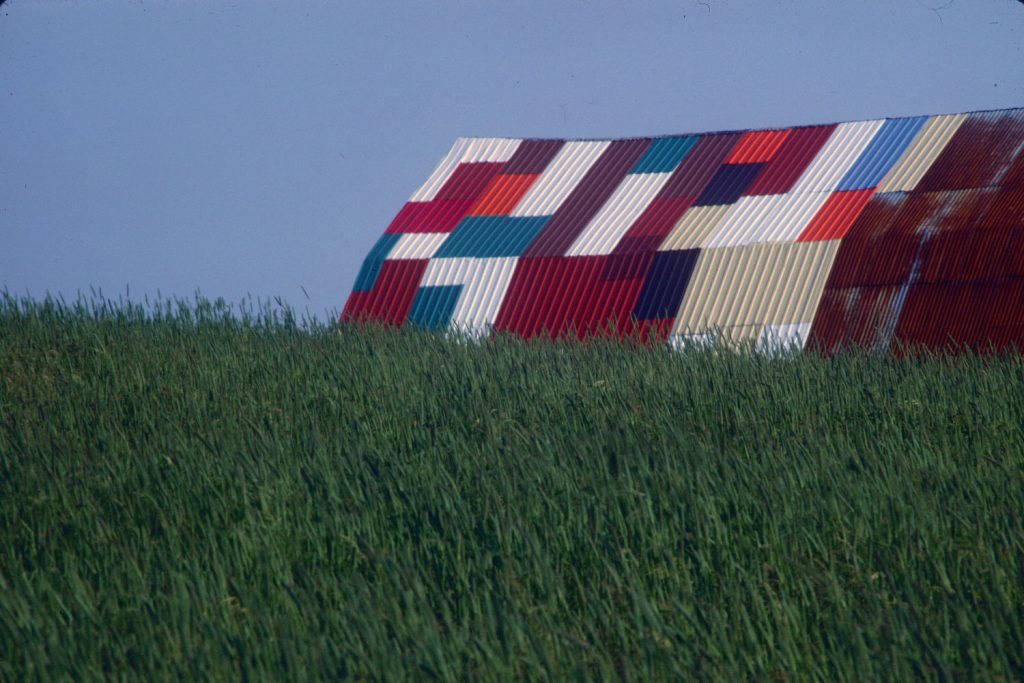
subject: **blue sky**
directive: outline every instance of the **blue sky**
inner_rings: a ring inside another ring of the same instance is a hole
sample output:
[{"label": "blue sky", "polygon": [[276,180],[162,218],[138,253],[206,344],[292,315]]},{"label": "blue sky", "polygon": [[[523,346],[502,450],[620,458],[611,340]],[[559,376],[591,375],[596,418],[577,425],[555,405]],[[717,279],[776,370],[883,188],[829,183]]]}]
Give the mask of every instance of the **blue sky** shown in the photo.
[{"label": "blue sky", "polygon": [[621,137],[786,125],[1024,106],[1024,5],[1013,0],[677,0],[669,2],[426,2],[262,0],[11,0],[0,7],[0,287],[16,294],[62,293],[68,298],[94,287],[115,298],[130,288],[132,300],[147,295],[267,298],[276,296],[321,318],[342,307],[366,251],[459,135],[531,137]]}]

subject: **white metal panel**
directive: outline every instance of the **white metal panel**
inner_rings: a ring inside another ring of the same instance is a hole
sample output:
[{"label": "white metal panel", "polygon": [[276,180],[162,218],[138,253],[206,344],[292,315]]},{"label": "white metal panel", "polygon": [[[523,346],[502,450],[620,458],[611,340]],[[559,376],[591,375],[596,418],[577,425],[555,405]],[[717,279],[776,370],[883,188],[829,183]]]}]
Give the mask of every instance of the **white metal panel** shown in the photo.
[{"label": "white metal panel", "polygon": [[749,242],[758,229],[776,210],[779,204],[786,199],[786,195],[768,195],[764,196],[741,196],[734,204],[730,205],[718,225],[702,245],[709,248],[744,244]]},{"label": "white metal panel", "polygon": [[421,281],[420,286],[464,285],[464,278],[462,274],[474,259],[468,258],[440,258],[432,260],[428,263]]},{"label": "white metal panel", "polygon": [[594,216],[567,251],[566,255],[570,256],[610,254],[623,236],[654,199],[673,174],[672,173],[644,173],[627,175],[598,212]]},{"label": "white metal panel", "polygon": [[388,255],[388,260],[411,259],[429,259],[433,256],[448,237],[450,233],[404,233],[395,243]]},{"label": "white metal panel", "polygon": [[509,160],[518,148],[522,141],[514,138],[470,138],[466,148],[460,159],[460,163],[497,162],[505,162]]},{"label": "white metal panel", "polygon": [[575,141],[565,143],[511,213],[512,216],[539,216],[552,215],[582,179],[611,143],[610,141]]},{"label": "white metal panel", "polygon": [[451,323],[451,328],[475,336],[488,333],[494,324],[502,301],[513,276],[519,258],[513,257],[475,259],[476,266],[472,273],[467,276],[463,290],[453,312]]},{"label": "white metal panel", "polygon": [[762,331],[757,343],[757,350],[762,353],[773,354],[802,350],[805,346],[810,333],[812,321],[772,325],[766,325]]},{"label": "white metal panel", "polygon": [[792,188],[791,193],[818,192],[828,192],[834,190],[884,124],[884,119],[844,123],[838,125],[826,143]]},{"label": "white metal panel", "polygon": [[458,138],[451,149],[428,179],[412,196],[409,201],[414,202],[425,202],[433,200],[441,188],[454,172],[460,163],[489,162],[501,162],[509,160],[521,143],[520,139],[498,138]]},{"label": "white metal panel", "polygon": [[906,192],[914,190],[921,179],[935,161],[967,117],[966,114],[934,116],[923,125],[915,138],[878,186],[878,193],[895,192]]}]

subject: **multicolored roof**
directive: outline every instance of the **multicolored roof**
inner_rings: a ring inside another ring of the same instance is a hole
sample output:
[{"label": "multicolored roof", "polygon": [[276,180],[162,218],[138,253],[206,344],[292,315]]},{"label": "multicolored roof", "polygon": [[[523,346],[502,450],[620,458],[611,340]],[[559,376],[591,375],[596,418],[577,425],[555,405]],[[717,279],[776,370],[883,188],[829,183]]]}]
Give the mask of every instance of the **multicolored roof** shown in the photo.
[{"label": "multicolored roof", "polygon": [[939,347],[951,344],[1001,348],[1024,341],[1024,109],[873,120],[829,125],[618,140],[459,139],[426,182],[405,205],[367,256],[342,315],[342,321],[364,320],[457,330],[476,335],[503,330],[520,335],[636,334],[660,340],[709,342],[721,336],[763,347],[812,345],[827,352],[848,344],[883,350],[897,344]]}]

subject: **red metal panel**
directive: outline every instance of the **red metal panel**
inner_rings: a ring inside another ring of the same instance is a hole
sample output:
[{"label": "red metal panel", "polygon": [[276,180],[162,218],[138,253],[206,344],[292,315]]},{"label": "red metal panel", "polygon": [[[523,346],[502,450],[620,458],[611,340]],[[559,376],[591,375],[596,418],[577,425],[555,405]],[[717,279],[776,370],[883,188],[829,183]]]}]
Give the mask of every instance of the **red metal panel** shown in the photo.
[{"label": "red metal panel", "polygon": [[895,341],[904,348],[925,347],[936,349],[948,349],[967,345],[977,349],[983,345],[983,340],[988,337],[986,326],[990,310],[995,303],[992,290],[997,289],[990,283],[943,282],[912,285],[908,291],[902,314],[896,329]]},{"label": "red metal panel", "polygon": [[793,128],[778,151],[747,190],[746,195],[784,194],[789,191],[835,130],[835,125]]},{"label": "red metal panel", "polygon": [[999,185],[1013,169],[1024,143],[1024,114],[1019,110],[970,114],[921,180],[916,190],[924,192],[986,187]]},{"label": "red metal panel", "polygon": [[923,238],[915,282],[969,281],[980,278],[998,277],[1008,271],[1007,248],[1012,231],[999,225],[985,230],[978,226],[980,218],[988,212],[997,192],[991,188],[970,190],[926,194],[922,196],[934,201],[932,213],[923,217],[919,229]]},{"label": "red metal panel", "polygon": [[851,346],[873,349],[888,343],[887,336],[894,328],[900,312],[900,298],[902,286],[884,287],[857,287],[838,289],[826,289],[819,304],[808,340],[808,347],[827,353]]},{"label": "red metal panel", "polygon": [[429,202],[407,202],[386,230],[388,234],[435,232],[447,233],[452,231],[467,213],[474,202],[473,200],[437,200]]},{"label": "red metal panel", "polygon": [[582,338],[589,335],[614,333],[621,336],[630,330],[630,314],[642,285],[644,270],[636,266],[640,261],[632,260],[632,274],[639,272],[639,276],[613,279],[604,276],[613,259],[623,257],[585,256],[581,257],[538,257],[521,259],[509,287],[505,302],[496,319],[495,328],[529,337],[544,333],[557,337],[572,333]]},{"label": "red metal panel", "polygon": [[650,139],[633,139],[612,142],[558,209],[550,221],[524,252],[525,257],[562,255],[572,244],[629,171],[652,143]]},{"label": "red metal panel", "polygon": [[469,215],[475,216],[490,215],[488,216],[508,215],[537,179],[540,174],[502,174],[494,177],[469,211]]},{"label": "red metal panel", "polygon": [[918,244],[917,236],[894,232],[891,228],[906,202],[907,195],[902,194],[874,195],[842,239],[826,288],[834,289],[867,286],[902,284],[909,273]]},{"label": "red metal panel", "polygon": [[613,253],[629,253],[641,250],[654,251],[673,228],[688,208],[692,205],[696,198],[692,196],[673,197],[661,196],[656,198],[629,229],[617,245]]},{"label": "red metal panel", "polygon": [[440,189],[437,194],[434,201],[443,200],[475,200],[496,175],[500,173],[506,164],[502,162],[478,162],[460,164]]},{"label": "red metal panel", "polygon": [[793,129],[783,129],[781,130],[770,130],[750,131],[744,134],[725,162],[735,164],[766,162],[771,161]]},{"label": "red metal panel", "polygon": [[357,293],[360,295],[350,309],[348,304],[342,318],[348,320],[371,320],[392,325],[400,326],[405,322],[423,274],[428,262],[424,260],[389,260],[384,262],[373,290]]},{"label": "red metal panel", "polygon": [[513,154],[503,169],[504,174],[540,174],[564,145],[564,140],[524,140]]},{"label": "red metal panel", "polygon": [[874,189],[839,192],[832,194],[801,234],[797,241],[814,241],[840,239],[844,237],[863,210],[874,193]]},{"label": "red metal panel", "polygon": [[742,133],[720,133],[701,136],[698,142],[677,168],[660,193],[661,197],[674,197],[699,196],[704,190],[742,136]]}]

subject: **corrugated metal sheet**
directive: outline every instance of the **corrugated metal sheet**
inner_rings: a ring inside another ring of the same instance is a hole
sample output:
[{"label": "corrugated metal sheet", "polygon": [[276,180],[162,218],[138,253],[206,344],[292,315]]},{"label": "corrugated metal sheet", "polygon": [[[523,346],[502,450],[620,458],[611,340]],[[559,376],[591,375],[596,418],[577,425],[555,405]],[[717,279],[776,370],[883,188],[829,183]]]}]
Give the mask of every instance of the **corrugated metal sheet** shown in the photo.
[{"label": "corrugated metal sheet", "polygon": [[392,259],[429,259],[433,256],[448,237],[448,233],[406,233],[400,235],[386,257]]},{"label": "corrugated metal sheet", "polygon": [[647,208],[670,178],[671,173],[637,173],[627,175],[598,212],[591,220],[568,249],[565,255],[572,256],[609,254],[613,252],[620,239]]},{"label": "corrugated metal sheet", "polygon": [[446,156],[420,189],[415,192],[409,201],[414,202],[423,202],[432,201],[460,164],[483,162],[508,162],[522,141],[517,139],[491,138],[459,138]]},{"label": "corrugated metal sheet", "polygon": [[581,141],[579,142],[567,142],[553,158],[527,193],[511,213],[514,216],[552,216],[611,143],[610,141]]},{"label": "corrugated metal sheet", "polygon": [[828,352],[853,343],[878,351],[901,345],[966,345],[980,349],[1024,343],[1024,110],[885,119],[819,126],[610,141],[521,140],[497,138],[460,138],[425,183],[402,208],[365,260],[341,318],[489,333],[494,328],[522,334],[641,334],[676,345],[712,343],[717,331],[767,352],[807,345]]},{"label": "corrugated metal sheet", "polygon": [[710,331],[735,332],[734,338],[756,337],[761,330],[733,330],[733,328],[751,328],[761,326],[811,322],[839,246],[839,241],[785,242],[703,250],[676,319],[672,334],[681,335],[696,334]]},{"label": "corrugated metal sheet", "polygon": [[695,206],[688,209],[681,218],[659,247],[659,251],[692,249],[703,247],[732,208],[727,206]]},{"label": "corrugated metal sheet", "polygon": [[890,170],[876,190],[881,193],[888,192],[908,192],[914,190],[921,178],[945,147],[966,118],[967,114],[934,116],[926,121],[915,138],[898,161]]},{"label": "corrugated metal sheet", "polygon": [[827,192],[835,190],[842,179],[858,159],[884,124],[884,120],[861,121],[838,125],[827,142],[791,189],[791,193],[816,192]]},{"label": "corrugated metal sheet", "polygon": [[812,192],[775,195],[742,197],[729,208],[721,223],[708,238],[703,246],[712,247],[737,246],[775,241],[792,241],[796,239],[829,198],[827,193]]}]

